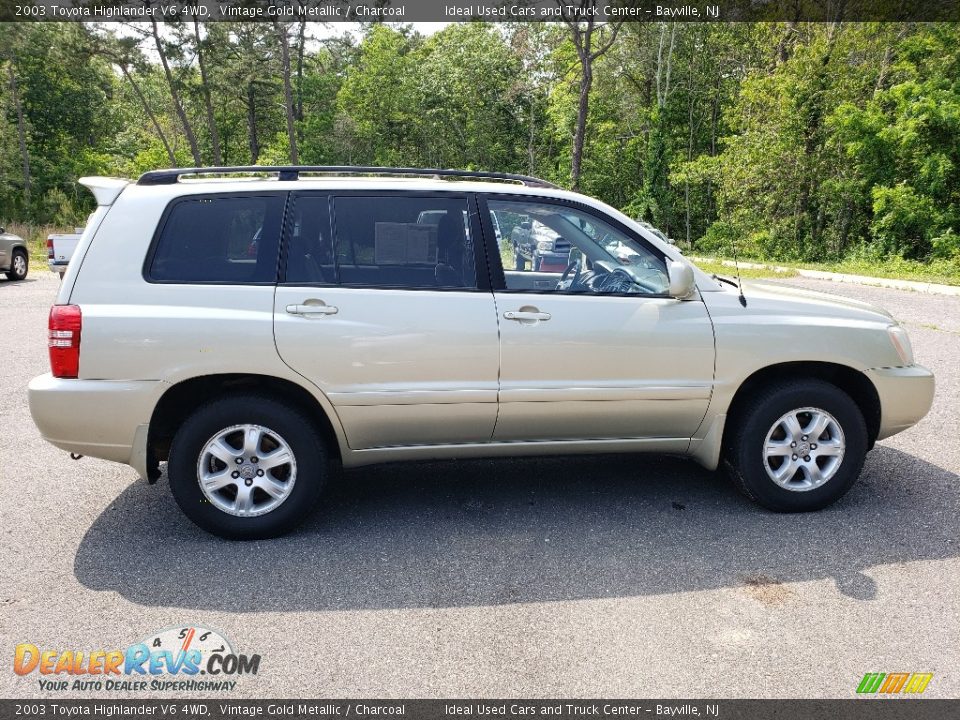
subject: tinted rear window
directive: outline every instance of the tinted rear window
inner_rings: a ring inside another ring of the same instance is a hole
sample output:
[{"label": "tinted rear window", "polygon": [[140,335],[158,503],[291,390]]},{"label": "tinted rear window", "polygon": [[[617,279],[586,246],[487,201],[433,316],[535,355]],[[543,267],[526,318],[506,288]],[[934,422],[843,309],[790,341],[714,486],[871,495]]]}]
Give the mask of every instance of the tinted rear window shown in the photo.
[{"label": "tinted rear window", "polygon": [[474,242],[470,232],[467,199],[455,197],[424,197],[385,195],[373,197],[347,196],[335,198],[336,260],[341,284],[378,287],[474,289],[477,282]]},{"label": "tinted rear window", "polygon": [[168,214],[156,243],[148,271],[148,279],[159,282],[214,283],[237,283],[274,282],[276,278],[278,246],[284,202],[282,195],[267,196],[201,197],[175,201]]}]

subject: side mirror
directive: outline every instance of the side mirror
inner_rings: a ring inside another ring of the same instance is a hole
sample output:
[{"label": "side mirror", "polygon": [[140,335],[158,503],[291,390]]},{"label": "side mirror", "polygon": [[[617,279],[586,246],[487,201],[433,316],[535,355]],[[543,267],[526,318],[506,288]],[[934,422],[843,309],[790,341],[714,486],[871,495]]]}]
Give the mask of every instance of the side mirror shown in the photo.
[{"label": "side mirror", "polygon": [[5,233],[5,229],[4,227],[0,227],[0,234],[4,234]]},{"label": "side mirror", "polygon": [[674,298],[682,300],[691,297],[695,292],[696,288],[694,275],[690,266],[684,263],[677,261],[670,261],[667,268],[668,272],[669,284],[668,295]]}]

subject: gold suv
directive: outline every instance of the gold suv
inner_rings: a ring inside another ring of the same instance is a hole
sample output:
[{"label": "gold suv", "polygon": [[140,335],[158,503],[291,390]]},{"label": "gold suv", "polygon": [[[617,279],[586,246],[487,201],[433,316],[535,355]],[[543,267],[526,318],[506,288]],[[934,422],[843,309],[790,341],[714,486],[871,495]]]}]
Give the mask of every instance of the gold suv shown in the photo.
[{"label": "gold suv", "polygon": [[[212,533],[231,538],[261,538],[284,533],[305,516],[318,498],[333,457],[350,466],[409,459],[605,452],[662,452],[687,455],[711,470],[724,460],[736,485],[754,500],[775,511],[805,511],[825,507],[849,490],[874,442],[912,426],[929,411],[935,386],[931,372],[915,363],[907,334],[886,312],[861,302],[768,285],[733,287],[703,273],[657,235],[597,200],[524,176],[447,170],[332,167],[246,167],[154,171],[134,182],[109,178],[83,178],[98,200],[49,315],[50,372],[31,381],[30,411],[44,437],[64,450],[126,463],[152,483],[165,460],[171,491],[187,516]],[[531,229],[564,242],[564,262],[543,266],[517,262],[511,237]]]}]

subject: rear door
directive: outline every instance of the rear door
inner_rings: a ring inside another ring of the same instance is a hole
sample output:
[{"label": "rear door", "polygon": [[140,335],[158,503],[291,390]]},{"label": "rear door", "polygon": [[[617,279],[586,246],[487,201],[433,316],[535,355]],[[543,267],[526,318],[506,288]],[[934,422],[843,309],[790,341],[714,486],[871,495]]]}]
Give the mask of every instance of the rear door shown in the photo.
[{"label": "rear door", "polygon": [[276,345],[284,362],[324,391],[335,407],[351,449],[490,441],[496,419],[499,354],[497,317],[480,244],[475,201],[468,194],[389,192],[338,193],[293,193],[287,216],[283,268],[275,299],[274,318]]}]

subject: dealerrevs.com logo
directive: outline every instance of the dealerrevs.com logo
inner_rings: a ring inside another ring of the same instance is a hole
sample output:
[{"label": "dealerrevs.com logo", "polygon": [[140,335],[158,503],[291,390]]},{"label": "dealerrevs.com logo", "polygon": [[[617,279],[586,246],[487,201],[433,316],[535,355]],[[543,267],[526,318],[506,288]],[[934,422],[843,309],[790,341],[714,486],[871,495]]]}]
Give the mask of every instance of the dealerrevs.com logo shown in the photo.
[{"label": "dealerrevs.com logo", "polygon": [[258,674],[261,658],[259,654],[242,654],[235,652],[231,643],[219,632],[198,626],[163,629],[124,649],[101,650],[46,649],[30,643],[17,644],[14,653],[13,670],[19,676],[36,677],[40,690],[53,692],[76,691],[119,691],[134,692],[157,691],[181,691],[228,692],[235,689],[238,676]]}]

